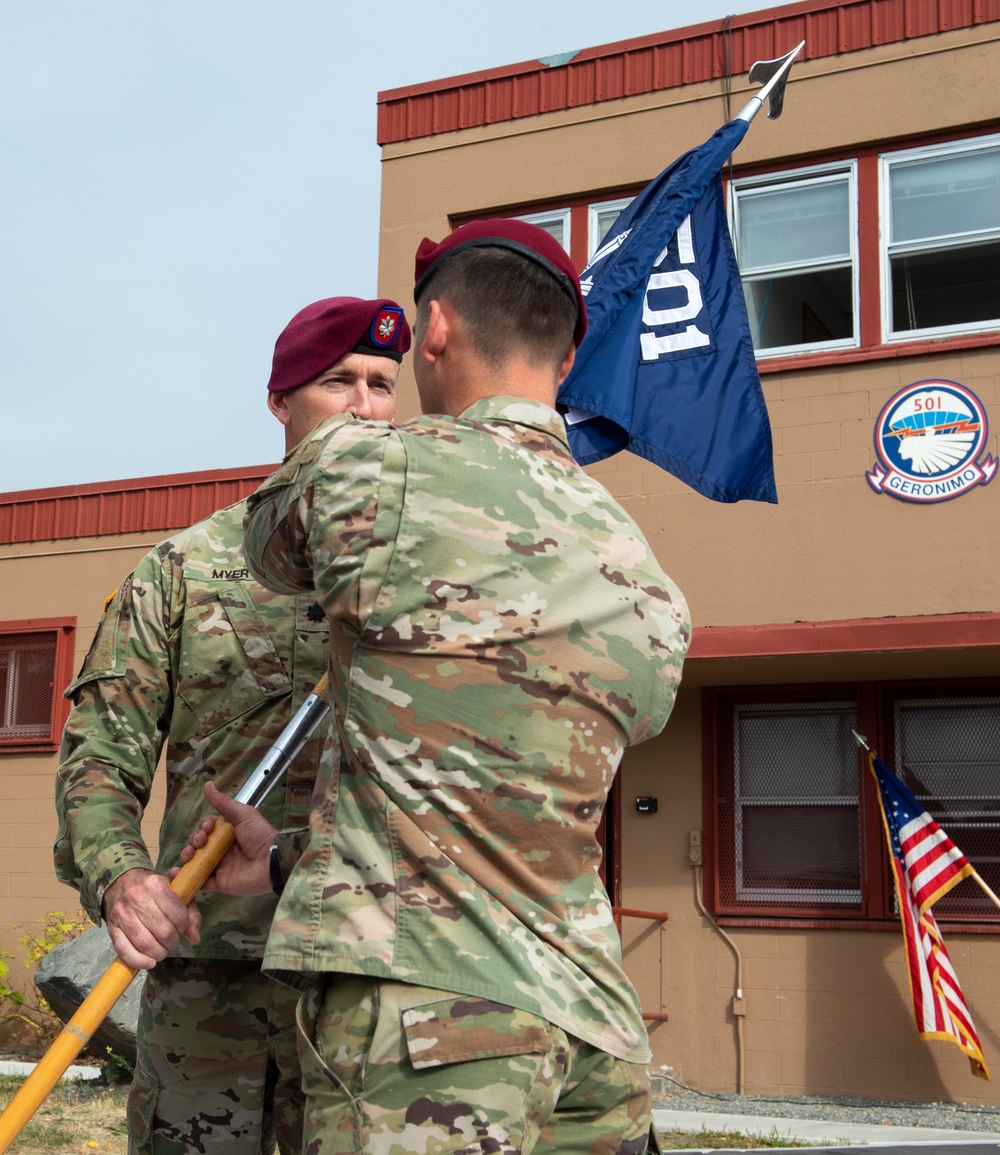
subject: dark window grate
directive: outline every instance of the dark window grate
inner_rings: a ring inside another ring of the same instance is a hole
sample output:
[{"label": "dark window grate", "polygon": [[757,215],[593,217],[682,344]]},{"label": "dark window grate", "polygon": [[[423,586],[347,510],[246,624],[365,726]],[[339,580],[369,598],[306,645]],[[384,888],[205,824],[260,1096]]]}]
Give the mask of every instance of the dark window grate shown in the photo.
[{"label": "dark window grate", "polygon": [[48,738],[51,732],[57,637],[55,631],[0,634],[0,742],[21,741],[27,739]]}]

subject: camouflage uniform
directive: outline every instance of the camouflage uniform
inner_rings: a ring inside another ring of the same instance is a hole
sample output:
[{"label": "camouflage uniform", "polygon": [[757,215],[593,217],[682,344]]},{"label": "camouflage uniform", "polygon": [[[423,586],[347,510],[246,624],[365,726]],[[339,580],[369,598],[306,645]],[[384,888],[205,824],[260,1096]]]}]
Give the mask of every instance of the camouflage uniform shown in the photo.
[{"label": "camouflage uniform", "polygon": [[[167,795],[157,870],[172,866],[206,808],[202,785],[208,777],[229,794],[237,791],[326,668],[328,626],[314,599],[277,596],[253,582],[242,556],[242,502],[161,543],[143,559],[110,602],[80,674],[66,692],[74,704],[65,732],[56,793],[61,826],[55,849],[57,875],[80,890],[82,903],[94,922],[101,918],[104,891],[125,870],[152,867],[139,824],[162,748],[166,744]],[[139,1060],[129,1106],[130,1150],[168,1154],[209,1150],[244,1155],[272,1149],[274,1125],[283,1151],[299,1151],[301,1093],[294,1034],[294,1000],[284,986],[261,975],[260,960],[277,899],[204,894],[198,899],[203,915],[200,946],[185,943],[147,975],[140,1014]],[[294,838],[296,826],[304,829],[322,748],[324,725],[261,806],[268,818]]]},{"label": "camouflage uniform", "polygon": [[[285,592],[314,590],[331,621],[331,675],[343,755],[311,817],[309,845],[291,874],[267,943],[265,969],[302,975],[331,972],[300,1004],[307,1149],[314,1155],[345,1151],[463,1150],[479,1134],[486,1150],[524,1149],[497,1101],[516,1077],[524,1081],[518,1119],[528,1110],[534,1143],[572,1146],[574,1117],[593,1151],[639,1150],[648,1131],[647,1040],[636,995],[621,968],[620,943],[598,867],[597,823],[625,746],[658,734],[671,711],[689,634],[688,607],[626,512],[571,459],[561,418],[548,406],[508,397],[479,401],[457,418],[425,417],[397,426],[334,419],[317,428],[250,500],[244,543],[249,566],[262,582]],[[364,1004],[352,1011],[358,988],[344,973],[367,976]],[[328,1127],[348,1102],[355,1113]],[[364,1082],[364,1102],[350,1091]]]}]

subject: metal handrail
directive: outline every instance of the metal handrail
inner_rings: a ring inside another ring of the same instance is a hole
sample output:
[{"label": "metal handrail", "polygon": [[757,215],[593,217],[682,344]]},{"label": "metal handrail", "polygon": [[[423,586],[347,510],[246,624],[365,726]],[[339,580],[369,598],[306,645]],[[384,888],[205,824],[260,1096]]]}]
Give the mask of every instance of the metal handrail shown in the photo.
[{"label": "metal handrail", "polygon": [[[619,907],[611,907],[614,915],[619,934],[621,933],[621,917],[632,917],[664,923],[669,919],[669,913],[642,910],[633,908]],[[659,1012],[650,1012],[642,1011],[642,1017],[643,1021],[669,1021],[669,1013],[665,1011]]]}]

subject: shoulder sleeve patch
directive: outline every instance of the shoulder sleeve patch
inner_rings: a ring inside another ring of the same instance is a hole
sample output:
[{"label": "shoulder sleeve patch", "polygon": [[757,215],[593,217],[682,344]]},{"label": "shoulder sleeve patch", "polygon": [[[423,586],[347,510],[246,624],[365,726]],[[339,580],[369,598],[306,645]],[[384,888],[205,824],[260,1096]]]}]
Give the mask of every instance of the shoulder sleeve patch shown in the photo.
[{"label": "shoulder sleeve patch", "polygon": [[82,684],[103,676],[117,677],[124,674],[124,655],[130,629],[131,619],[132,574],[106,599],[104,612],[79,673],[66,689],[64,696],[70,699]]}]

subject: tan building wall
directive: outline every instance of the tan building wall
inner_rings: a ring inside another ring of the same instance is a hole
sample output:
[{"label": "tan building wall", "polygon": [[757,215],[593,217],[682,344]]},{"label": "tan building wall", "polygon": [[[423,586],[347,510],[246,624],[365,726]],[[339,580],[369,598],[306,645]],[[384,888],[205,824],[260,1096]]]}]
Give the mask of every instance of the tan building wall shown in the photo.
[{"label": "tan building wall", "polygon": [[[623,766],[622,850],[623,903],[628,907],[670,914],[664,925],[627,918],[623,922],[626,969],[639,990],[644,1012],[667,1012],[668,1021],[649,1023],[654,1071],[666,1066],[687,1085],[708,1090],[738,1091],[741,1072],[746,1093],[824,1095],[997,1103],[996,1085],[971,1077],[968,1059],[951,1043],[920,1041],[914,1026],[900,928],[882,930],[725,928],[741,957],[742,981],[737,984],[737,959],[734,951],[697,908],[695,868],[688,862],[689,832],[702,830],[701,722],[697,689],[683,690],[664,736],[631,751]],[[1000,1051],[1000,948],[996,937],[953,933],[943,930],[948,950],[974,1017],[989,1067],[996,1068]],[[732,1007],[738,984],[742,987],[745,1011],[742,1048]],[[659,810],[653,816],[635,813],[635,796],[658,795]]]},{"label": "tan building wall", "polygon": [[[999,1086],[970,1077],[968,1061],[953,1044],[921,1042],[914,1028],[900,930],[726,927],[732,948],[698,909],[689,838],[703,827],[701,686],[781,684],[871,679],[998,676],[998,646],[903,651],[891,642],[866,653],[803,651],[776,657],[745,655],[689,661],[677,709],[663,736],[629,753],[624,762],[621,827],[624,906],[669,913],[665,924],[625,918],[626,962],[647,1011],[670,1016],[650,1024],[655,1066],[667,1065],[694,1087],[758,1093],[862,1095],[1000,1103]],[[1000,423],[1000,344],[977,347],[899,347],[810,358],[805,368],[784,357],[777,372],[762,361],[762,381],[773,433],[779,503],[723,505],[707,500],[649,462],[625,452],[590,469],[634,515],[690,601],[699,649],[699,630],[1000,612],[997,531],[1000,520],[1000,483],[947,502],[920,506],[873,493],[864,476],[874,463],[873,429],[884,402],[906,384],[938,376],[968,385]],[[725,120],[721,81],[712,81],[384,144],[379,292],[411,300],[413,254],[422,237],[440,238],[467,215],[515,214],[579,197],[598,200],[648,181],[673,158],[707,138]],[[997,22],[795,64],[780,121],[756,120],[734,158],[735,174],[851,156],[866,147],[904,147],[914,138],[1000,128],[1000,103],[993,80],[1000,65],[1000,26]],[[1000,1067],[1000,937],[944,932],[990,1063]],[[737,972],[738,949],[745,1011],[741,1036],[733,1009]],[[417,409],[410,370],[404,366],[403,417]],[[657,814],[636,814],[636,795],[658,795]],[[733,113],[750,97],[744,79],[735,78]],[[998,455],[996,432],[986,448]]]},{"label": "tan building wall", "polygon": [[[698,632],[675,715],[663,736],[630,753],[624,764],[621,819],[623,904],[670,914],[664,925],[626,918],[623,927],[627,964],[648,1012],[670,1016],[651,1025],[655,1067],[666,1064],[694,1087],[755,1092],[857,1094],[999,1102],[1000,1092],[970,1077],[966,1059],[951,1045],[918,1041],[913,1027],[898,929],[725,928],[741,959],[745,1014],[741,1041],[733,1008],[737,955],[697,908],[697,870],[689,863],[690,833],[703,829],[701,686],[1000,675],[998,646],[903,649],[889,641],[860,652],[818,644],[766,656],[749,645],[720,657],[702,648]],[[789,624],[1000,613],[996,529],[1000,515],[1000,482],[939,505],[915,506],[872,493],[863,475],[873,464],[872,433],[877,413],[897,388],[933,375],[962,381],[1000,422],[1000,344],[883,350],[875,358],[832,354],[824,364],[763,366],[763,385],[773,430],[779,505],[718,505],[639,458],[625,453],[592,469],[641,523],[667,569],[688,595],[700,637],[715,631]],[[422,236],[441,237],[453,218],[639,186],[679,153],[705,139],[724,119],[720,82],[701,83],[387,145],[384,153],[379,292],[407,302],[411,297],[413,254]],[[736,168],[802,162],[872,146],[1000,122],[1000,105],[992,79],[1000,65],[1000,22],[796,64],[781,121],[756,121],[734,160]],[[81,663],[106,597],[149,545],[166,535],[161,531],[0,545],[0,621],[76,616],[74,670]],[[74,910],[74,894],[52,877],[51,846],[57,825],[51,798],[56,754],[3,754],[0,764],[0,950],[18,952],[13,925],[32,923],[50,909]],[[974,1012],[988,1062],[1000,1066],[1000,936],[946,933],[948,947]],[[401,417],[417,411],[411,370],[403,365]],[[658,796],[657,814],[636,814],[636,795]],[[160,802],[147,814],[147,836],[154,842]],[[732,109],[744,104],[750,90],[737,82]],[[995,432],[987,450],[999,455]]]},{"label": "tan building wall", "polygon": [[[0,494],[0,624],[53,619],[75,619],[72,654],[67,663],[66,682],[80,669],[108,597],[155,543],[253,491],[274,468],[273,464],[239,468]],[[17,754],[0,746],[0,949],[13,955],[9,980],[15,984],[28,982],[30,972],[24,970],[19,928],[33,928],[49,911],[77,912],[77,892],[55,879],[52,852],[58,825],[54,802],[54,781],[59,759],[55,748]],[[164,781],[157,776],[143,822],[144,836],[155,858],[165,793]],[[60,694],[66,683],[54,687]]]}]

